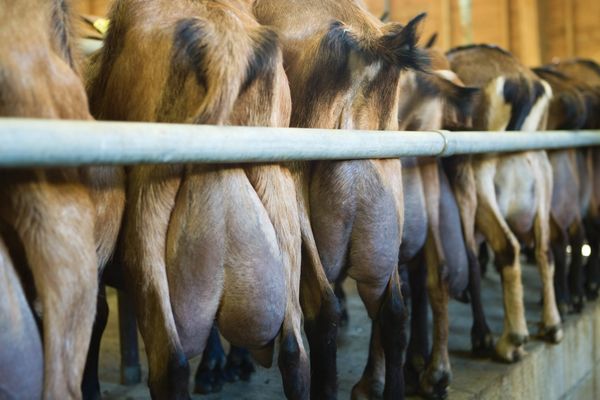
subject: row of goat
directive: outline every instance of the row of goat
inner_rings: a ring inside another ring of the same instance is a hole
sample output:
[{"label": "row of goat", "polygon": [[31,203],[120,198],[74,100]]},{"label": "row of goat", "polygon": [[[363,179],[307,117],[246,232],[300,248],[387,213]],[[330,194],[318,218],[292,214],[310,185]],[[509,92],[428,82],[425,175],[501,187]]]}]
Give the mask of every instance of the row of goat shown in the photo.
[{"label": "row of goat", "polygon": [[[596,298],[600,281],[600,181],[600,159],[594,149],[457,156],[446,159],[421,158],[230,165],[198,164],[3,170],[0,176],[0,381],[0,398],[93,398],[100,396],[96,370],[106,300],[98,292],[104,267],[114,259],[135,302],[136,317],[148,357],[150,390],[153,398],[189,398],[189,358],[205,354],[196,378],[196,391],[208,392],[219,389],[220,334],[232,344],[237,373],[251,373],[249,355],[262,366],[272,365],[275,347],[286,398],[337,398],[336,339],[338,329],[347,319],[341,282],[352,277],[372,323],[368,364],[352,392],[353,398],[403,398],[405,392],[444,397],[451,378],[448,344],[448,299],[470,301],[473,313],[472,344],[475,354],[494,353],[504,361],[518,361],[529,335],[525,319],[520,260],[521,247],[532,250],[543,282],[542,337],[555,344],[562,339],[561,313],[582,309],[585,297]],[[600,67],[591,61],[574,60],[530,70],[502,49],[482,44],[458,48],[444,55],[432,49],[433,41],[419,48],[417,30],[423,14],[406,24],[384,23],[369,14],[359,0],[115,0],[103,48],[84,61],[77,55],[68,0],[0,0],[0,116],[13,117],[82,119],[369,130],[428,130],[445,129],[486,131],[600,128]],[[492,248],[504,295],[504,329],[496,344],[484,316],[480,285],[481,243]],[[575,249],[567,269],[567,243],[576,249],[587,239],[593,251],[587,268]],[[427,303],[433,311],[433,344],[428,341]]]}]

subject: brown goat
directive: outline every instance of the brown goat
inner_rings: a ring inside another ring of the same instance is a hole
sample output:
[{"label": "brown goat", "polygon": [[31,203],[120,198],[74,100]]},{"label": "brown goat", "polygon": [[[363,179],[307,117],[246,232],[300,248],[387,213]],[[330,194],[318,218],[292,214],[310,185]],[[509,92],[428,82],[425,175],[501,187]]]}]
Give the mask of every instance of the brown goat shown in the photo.
[{"label": "brown goat", "polygon": [[[600,152],[595,147],[586,151],[585,158],[588,162],[587,169],[590,175],[586,177],[586,163],[578,162],[580,178],[590,183],[581,185],[581,189],[591,189],[589,204],[583,214],[587,239],[591,249],[591,253],[588,259],[585,276],[585,286],[587,297],[591,299],[597,298],[600,291]],[[549,65],[549,67],[566,75],[577,83],[577,87],[584,96],[587,112],[587,118],[583,128],[588,129],[600,129],[600,65],[591,60],[582,59],[563,60],[555,64]],[[581,194],[581,199],[586,199],[585,194]],[[579,251],[577,248],[572,251]],[[581,153],[579,158],[581,162]]]},{"label": "brown goat", "polygon": [[[568,311],[570,303],[578,313],[582,309],[584,298],[581,248],[584,240],[584,229],[582,217],[589,206],[591,188],[586,179],[590,175],[587,167],[590,161],[585,158],[587,150],[579,151],[573,149],[548,151],[548,155],[553,171],[553,187],[551,211],[552,223],[551,243],[556,267],[554,284],[559,310],[564,316]],[[586,100],[574,81],[561,73],[547,68],[538,68],[533,71],[551,85],[554,96],[551,102],[547,130],[575,130],[584,127],[587,119]],[[570,243],[572,250],[570,268],[566,267],[566,245]],[[585,166],[582,170],[578,167],[581,163]],[[573,208],[573,204],[579,205]]]},{"label": "brown goat", "polygon": [[[310,390],[308,359],[301,339],[301,313],[299,301],[301,237],[293,178],[288,169],[277,164],[249,166],[185,165],[133,167],[129,173],[128,198],[124,231],[124,257],[126,270],[135,300],[138,323],[145,343],[149,362],[149,385],[153,398],[184,398],[188,396],[188,358],[201,354],[215,320],[223,336],[235,345],[247,347],[262,365],[271,365],[275,336],[281,336],[279,362],[286,396],[294,399],[307,398]],[[91,63],[88,87],[93,115],[101,119],[266,126],[288,126],[290,114],[289,89],[282,64],[277,35],[270,29],[260,26],[252,16],[248,2],[233,0],[211,1],[124,0],[115,2],[110,14],[111,24],[103,49]]]},{"label": "brown goat", "polygon": [[[29,270],[35,287],[28,301],[40,300],[44,354],[44,398],[80,398],[82,374],[95,312],[98,267],[103,265],[113,252],[123,207],[122,172],[120,168],[88,168],[16,169],[3,172],[0,179],[0,219],[3,225],[3,236],[18,271]],[[77,57],[72,45],[74,41],[71,29],[70,2],[61,0],[47,1],[25,0],[20,2],[5,1],[1,3],[3,27],[0,31],[1,76],[0,81],[0,116],[36,118],[90,119],[84,88],[77,71]]]},{"label": "brown goat", "polygon": [[[520,259],[520,242],[535,245],[535,256],[542,279],[544,301],[541,334],[552,342],[559,342],[563,335],[553,289],[553,276],[554,268],[550,251],[550,210],[552,191],[552,171],[546,152],[515,153],[500,155],[481,155],[456,158],[451,177],[461,212],[462,222],[470,258],[473,259],[477,249],[475,231],[481,232],[494,251],[496,264],[501,274],[505,308],[504,331],[496,346],[496,354],[505,361],[516,361],[523,353],[522,346],[529,337],[524,312]],[[551,96],[550,87],[517,61],[512,55],[498,48],[484,45],[474,45],[451,50],[447,55],[452,69],[465,84],[482,88],[483,95],[474,112],[473,125],[474,129],[495,131],[510,130],[537,130],[545,126],[547,110]],[[474,326],[486,326],[484,321],[475,321]]]},{"label": "brown goat", "polygon": [[[328,279],[332,284],[348,275],[357,281],[358,292],[373,322],[370,357],[362,378],[352,391],[352,398],[368,398],[374,393],[390,398],[403,396],[402,355],[406,344],[405,327],[406,311],[402,300],[397,266],[403,226],[403,200],[400,160],[360,160],[354,161],[315,162],[297,170],[306,200],[300,212],[309,215],[320,257]],[[351,0],[338,1],[258,0],[253,7],[259,22],[273,26],[282,38],[284,59],[292,93],[292,126],[353,129],[397,129],[397,111],[400,71],[409,67],[422,68],[422,53],[415,47],[416,39],[415,29],[422,16],[412,21],[405,27],[398,24],[384,24],[369,14],[358,2]],[[335,347],[326,353],[312,351],[329,338],[322,338],[308,325],[307,335],[311,344],[311,359],[312,393],[315,398],[334,398],[336,390]],[[320,319],[313,317],[315,308],[309,305],[303,309],[309,320]]]},{"label": "brown goat", "polygon": [[[411,302],[411,332],[407,352],[408,362],[405,366],[406,393],[410,394],[418,390],[429,396],[434,395],[443,396],[450,379],[450,368],[447,344],[448,334],[448,321],[447,310],[449,294],[462,299],[468,281],[467,258],[457,205],[447,178],[437,159],[432,157],[403,157],[402,162],[402,179],[404,198],[404,227],[399,257],[401,270],[408,265],[408,272]],[[474,99],[479,90],[456,85],[452,80],[460,83],[441,54],[431,49],[428,52],[432,60],[433,73],[409,70],[401,75],[398,120],[400,130],[435,130],[447,126],[468,126]],[[427,309],[427,295],[429,295],[434,317],[434,333],[433,356],[429,356]],[[336,282],[336,293],[343,295],[341,284]],[[425,365],[427,360],[431,360],[431,364]]]},{"label": "brown goat", "polygon": [[[400,253],[400,263],[409,265],[408,269],[411,294],[411,332],[407,356],[408,362],[405,368],[408,387],[414,391],[418,386],[425,395],[444,396],[451,377],[448,349],[448,301],[450,295],[461,299],[468,282],[468,262],[460,224],[460,217],[454,196],[438,159],[430,157],[402,158],[405,217],[405,222]],[[399,100],[399,128],[410,130],[437,130],[447,125],[467,127],[478,90],[463,87],[452,82],[460,83],[449,67],[442,55],[433,50],[428,50],[432,60],[433,74],[410,70],[401,77],[401,96]],[[434,323],[433,346],[431,357],[429,357],[425,285],[433,313]],[[427,266],[425,271],[422,266],[423,260]],[[429,365],[425,365],[425,360],[430,360]]]}]

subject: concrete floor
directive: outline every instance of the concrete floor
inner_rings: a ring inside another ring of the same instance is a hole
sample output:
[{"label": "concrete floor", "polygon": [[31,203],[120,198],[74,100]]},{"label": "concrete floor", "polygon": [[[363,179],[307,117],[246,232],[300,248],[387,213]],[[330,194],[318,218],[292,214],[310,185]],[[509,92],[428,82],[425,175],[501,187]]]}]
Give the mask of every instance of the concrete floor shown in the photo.
[{"label": "concrete floor", "polygon": [[[600,399],[600,306],[597,302],[588,304],[583,314],[579,316],[568,316],[565,325],[565,340],[556,346],[546,344],[534,338],[525,346],[528,354],[521,362],[514,365],[501,364],[488,359],[475,359],[470,356],[470,339],[471,317],[470,306],[453,301],[450,307],[450,352],[453,371],[453,378],[449,392],[449,399],[499,398],[548,399],[556,398],[577,399]],[[366,361],[370,327],[370,323],[361,302],[356,293],[354,282],[349,280],[346,284],[350,317],[350,325],[340,333],[338,356],[339,382],[339,399],[348,399],[353,385],[359,378]],[[149,399],[149,392],[145,384],[147,373],[145,354],[141,348],[142,383],[134,386],[119,386],[119,352],[116,295],[114,291],[109,291],[110,318],[102,346],[100,377],[104,399]],[[276,366],[268,370],[257,367],[257,372],[250,382],[241,382],[225,385],[222,392],[206,396],[193,395],[193,399],[262,399],[267,400],[284,398],[280,377]],[[490,327],[497,338],[501,332],[503,319],[501,292],[498,274],[490,270],[483,281],[484,303]],[[523,273],[525,285],[525,299],[530,333],[534,336],[541,317],[539,276],[535,267],[525,265]],[[195,359],[190,363],[194,372],[199,360]],[[190,391],[194,387],[190,381]]]}]

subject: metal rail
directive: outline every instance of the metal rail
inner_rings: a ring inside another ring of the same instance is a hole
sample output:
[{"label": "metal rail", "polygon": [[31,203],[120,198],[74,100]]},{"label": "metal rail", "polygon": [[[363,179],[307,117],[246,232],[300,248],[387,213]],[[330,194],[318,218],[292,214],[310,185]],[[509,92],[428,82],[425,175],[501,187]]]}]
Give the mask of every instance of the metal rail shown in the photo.
[{"label": "metal rail", "polygon": [[24,119],[0,118],[0,167],[61,166],[155,163],[221,163],[382,158],[392,158],[406,156],[445,156],[457,154],[524,151],[600,145],[600,131],[504,132],[450,132],[444,131],[398,132],[281,128],[207,126],[176,124]]}]

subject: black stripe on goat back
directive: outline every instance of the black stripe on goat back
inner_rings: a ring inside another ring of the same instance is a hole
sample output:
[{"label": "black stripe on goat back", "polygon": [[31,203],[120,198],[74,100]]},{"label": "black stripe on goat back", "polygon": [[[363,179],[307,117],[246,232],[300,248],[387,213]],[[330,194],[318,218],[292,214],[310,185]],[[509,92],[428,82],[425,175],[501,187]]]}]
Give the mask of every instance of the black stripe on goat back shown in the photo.
[{"label": "black stripe on goat back", "polygon": [[172,65],[170,74],[180,74],[183,81],[190,70],[194,72],[198,84],[206,87],[205,72],[206,45],[202,43],[205,37],[204,22],[196,18],[188,18],[178,21],[175,29],[172,58]]},{"label": "black stripe on goat back", "polygon": [[547,65],[539,67],[533,68],[533,71],[539,76],[544,79],[555,77],[553,78],[563,81],[567,81],[569,80],[568,76],[563,73],[559,71],[554,69],[551,65]]},{"label": "black stripe on goat back", "polygon": [[593,70],[596,74],[600,76],[600,63],[599,65],[596,61],[589,59],[577,58],[576,57],[575,62],[581,65],[585,66],[591,70]]},{"label": "black stripe on goat back", "polygon": [[538,99],[544,95],[545,91],[544,87],[540,81],[535,81],[532,86],[525,78],[509,78],[505,81],[503,93],[505,102],[511,105],[511,117],[506,130],[511,131],[520,130]]},{"label": "black stripe on goat back", "polygon": [[334,21],[330,26],[328,31],[321,39],[307,83],[305,94],[305,100],[309,101],[320,96],[331,96],[350,85],[349,53],[354,45],[346,33],[343,24],[338,21]]},{"label": "black stripe on goat back", "polygon": [[256,79],[265,78],[271,85],[277,68],[277,59],[279,47],[279,42],[277,33],[273,30],[268,28],[262,28],[256,32],[253,48],[253,53],[249,61],[245,74],[245,79],[240,90],[241,93],[248,89]]},{"label": "black stripe on goat back", "polygon": [[207,50],[202,41],[206,35],[203,21],[197,18],[187,18],[178,21],[174,31],[170,66],[165,86],[156,110],[156,117],[158,122],[175,122],[187,117],[185,108],[182,103],[186,99],[181,95],[184,91],[185,83],[190,73],[193,73],[197,84],[205,90],[207,86],[205,61]]}]

